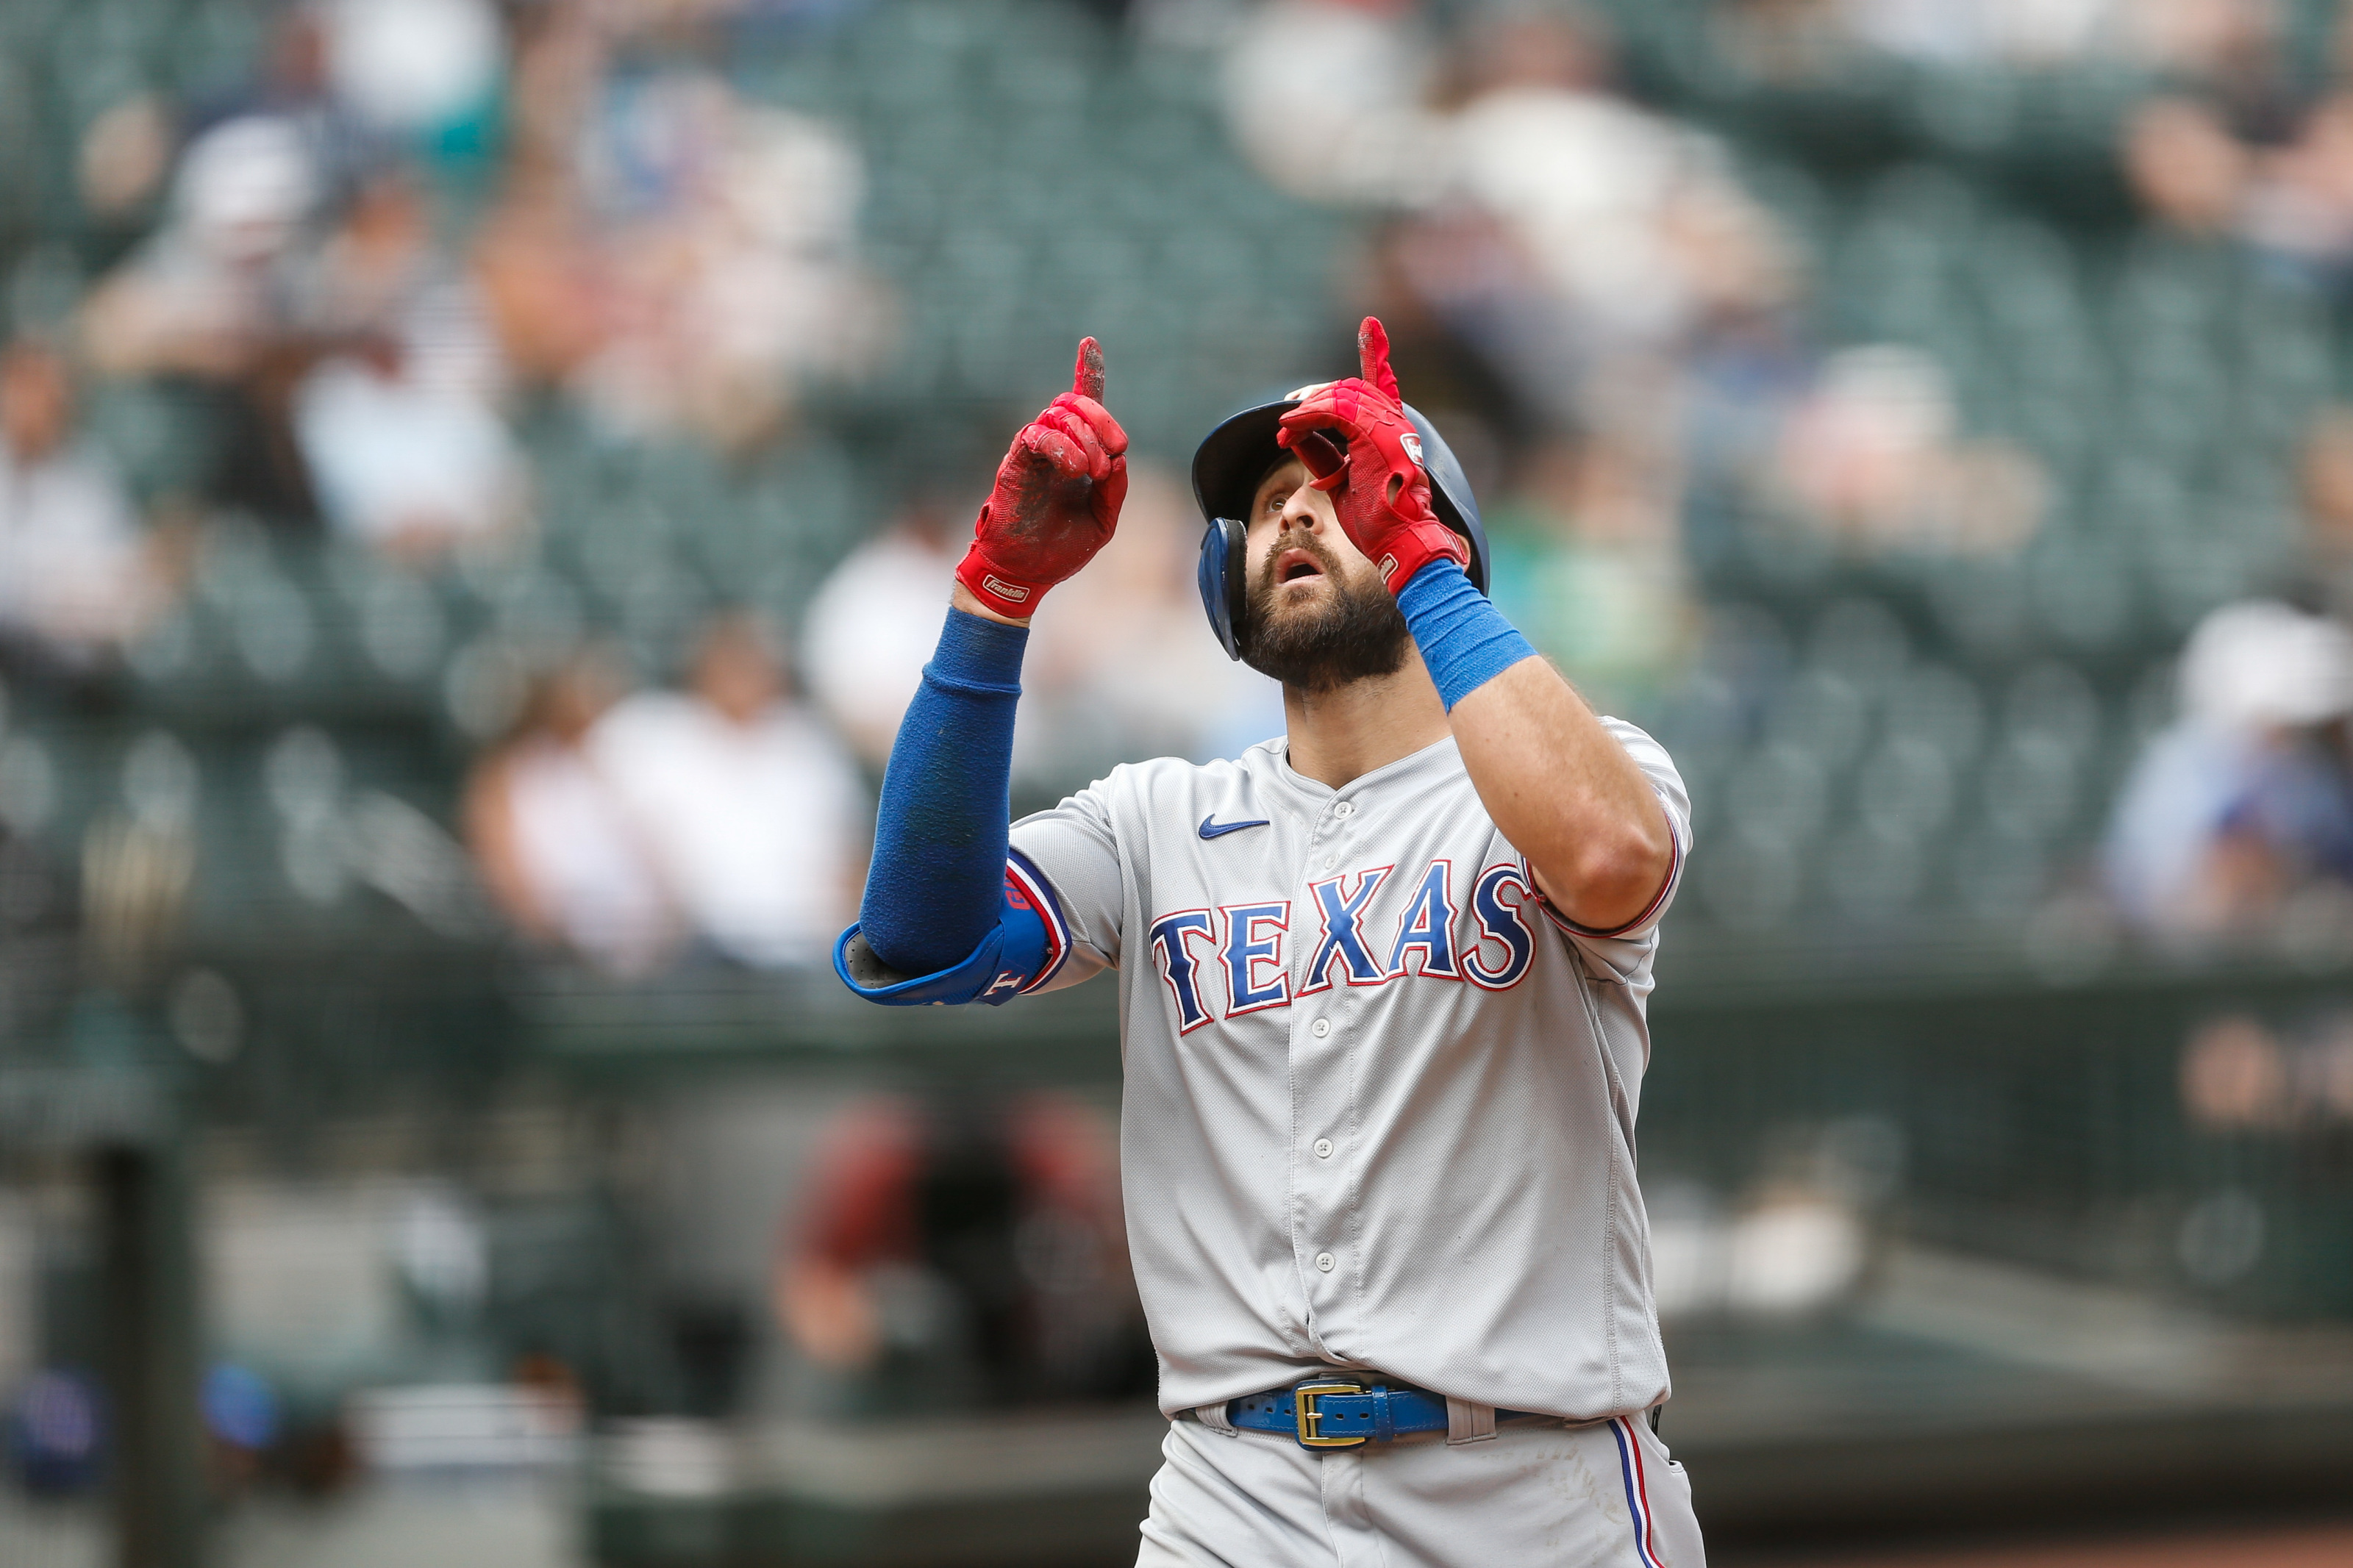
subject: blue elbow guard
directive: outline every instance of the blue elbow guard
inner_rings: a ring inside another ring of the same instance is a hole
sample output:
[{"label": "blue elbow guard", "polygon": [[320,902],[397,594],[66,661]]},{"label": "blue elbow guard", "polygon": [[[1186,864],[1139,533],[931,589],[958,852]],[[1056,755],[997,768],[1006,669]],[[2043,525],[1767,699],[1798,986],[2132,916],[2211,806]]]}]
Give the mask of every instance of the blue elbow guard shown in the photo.
[{"label": "blue elbow guard", "polygon": [[1015,852],[1008,859],[999,921],[971,955],[952,967],[927,975],[909,976],[889,967],[865,941],[860,925],[852,924],[838,941],[834,952],[835,971],[849,988],[866,1000],[886,1005],[956,1005],[977,1001],[995,1005],[1045,986],[1060,969],[1070,947],[1068,931],[1048,884],[1026,858]]}]

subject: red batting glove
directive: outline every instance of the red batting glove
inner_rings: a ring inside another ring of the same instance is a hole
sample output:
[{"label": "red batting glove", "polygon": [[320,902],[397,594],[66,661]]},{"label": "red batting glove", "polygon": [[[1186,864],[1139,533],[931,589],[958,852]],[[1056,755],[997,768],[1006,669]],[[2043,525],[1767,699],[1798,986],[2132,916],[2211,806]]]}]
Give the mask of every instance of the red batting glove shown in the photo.
[{"label": "red batting glove", "polygon": [[1420,437],[1406,416],[1388,360],[1388,339],[1377,319],[1367,316],[1359,329],[1361,377],[1335,382],[1313,394],[1282,418],[1277,442],[1294,452],[1309,468],[1315,487],[1333,494],[1341,526],[1359,551],[1380,569],[1393,595],[1429,561],[1445,557],[1467,568],[1471,556],[1466,542],[1438,518],[1431,507],[1430,482],[1422,463]]},{"label": "red batting glove", "polygon": [[1047,589],[1077,573],[1113,535],[1127,486],[1125,434],[1099,401],[1104,386],[1103,356],[1096,340],[1087,336],[1078,349],[1071,391],[1060,395],[1016,437],[997,471],[990,499],[978,514],[973,543],[956,571],[956,577],[983,605],[1009,618],[1029,618]]}]

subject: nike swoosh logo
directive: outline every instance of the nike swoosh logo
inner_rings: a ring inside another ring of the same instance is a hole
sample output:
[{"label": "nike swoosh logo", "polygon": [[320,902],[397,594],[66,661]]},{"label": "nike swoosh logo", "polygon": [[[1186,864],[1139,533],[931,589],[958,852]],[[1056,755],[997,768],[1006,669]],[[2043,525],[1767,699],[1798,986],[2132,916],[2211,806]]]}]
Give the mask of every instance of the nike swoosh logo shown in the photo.
[{"label": "nike swoosh logo", "polygon": [[1213,815],[1205,816],[1198,829],[1199,836],[1203,840],[1212,839],[1223,835],[1247,828],[1269,825],[1269,819],[1261,819],[1219,824],[1214,822]]}]

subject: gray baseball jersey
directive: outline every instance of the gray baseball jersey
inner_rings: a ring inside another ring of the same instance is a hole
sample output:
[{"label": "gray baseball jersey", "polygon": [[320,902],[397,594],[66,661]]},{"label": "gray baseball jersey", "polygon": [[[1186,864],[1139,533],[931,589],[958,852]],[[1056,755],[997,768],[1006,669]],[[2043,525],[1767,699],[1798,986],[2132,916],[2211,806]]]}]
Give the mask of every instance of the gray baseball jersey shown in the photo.
[{"label": "gray baseball jersey", "polygon": [[1161,1366],[1160,1404],[1170,1414],[1279,1386],[1327,1365],[1372,1370],[1465,1401],[1584,1419],[1643,1409],[1665,1397],[1669,1384],[1650,1289],[1648,1231],[1632,1157],[1657,925],[1690,847],[1688,797],[1664,750],[1631,724],[1604,721],[1656,788],[1673,827],[1675,867],[1651,910],[1607,936],[1576,931],[1534,896],[1525,859],[1490,821],[1451,737],[1334,790],[1293,772],[1281,739],[1208,765],[1166,759],[1128,766],[1012,828],[1012,847],[1039,879],[1058,957],[1040,990],[1119,969],[1124,1071],[1122,1163],[1131,1248]]}]

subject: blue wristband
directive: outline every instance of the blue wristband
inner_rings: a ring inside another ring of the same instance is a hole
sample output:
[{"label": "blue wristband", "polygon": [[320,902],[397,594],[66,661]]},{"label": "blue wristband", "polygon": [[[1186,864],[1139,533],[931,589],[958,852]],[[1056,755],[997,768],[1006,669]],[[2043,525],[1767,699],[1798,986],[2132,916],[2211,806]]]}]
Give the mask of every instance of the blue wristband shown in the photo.
[{"label": "blue wristband", "polygon": [[1536,654],[1534,647],[1472,583],[1458,563],[1440,558],[1421,566],[1396,597],[1447,710],[1505,670]]}]

